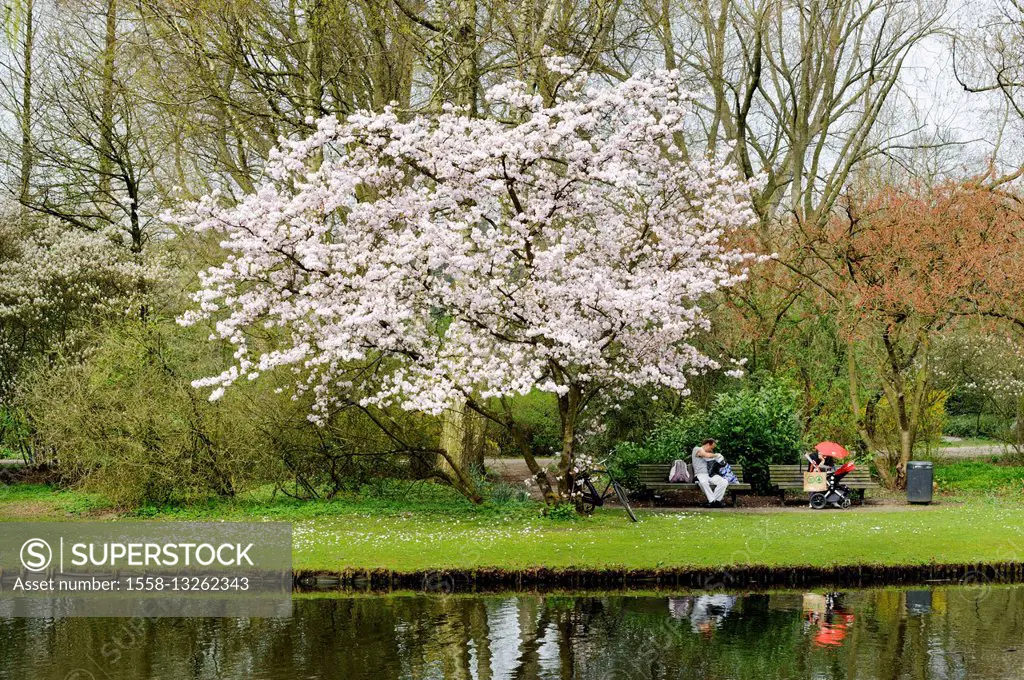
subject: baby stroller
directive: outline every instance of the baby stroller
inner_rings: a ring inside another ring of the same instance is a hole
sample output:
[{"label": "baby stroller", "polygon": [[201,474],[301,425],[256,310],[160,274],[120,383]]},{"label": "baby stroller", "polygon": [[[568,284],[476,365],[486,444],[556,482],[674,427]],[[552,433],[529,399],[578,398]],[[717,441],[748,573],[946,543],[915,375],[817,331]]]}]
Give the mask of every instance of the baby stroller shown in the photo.
[{"label": "baby stroller", "polygon": [[811,507],[819,510],[828,507],[846,509],[852,505],[852,494],[850,489],[841,483],[842,479],[856,468],[852,462],[847,462],[836,468],[836,461],[845,459],[850,455],[848,451],[840,445],[833,442],[822,442],[815,446],[815,451],[806,456],[809,463],[808,472],[820,471],[826,474],[826,490],[811,493],[809,501]]}]

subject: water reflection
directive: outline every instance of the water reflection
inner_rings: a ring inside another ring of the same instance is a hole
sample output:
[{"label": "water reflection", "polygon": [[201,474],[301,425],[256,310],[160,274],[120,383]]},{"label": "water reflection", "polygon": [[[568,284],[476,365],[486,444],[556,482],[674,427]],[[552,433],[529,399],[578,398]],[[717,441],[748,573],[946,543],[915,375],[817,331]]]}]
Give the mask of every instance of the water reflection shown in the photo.
[{"label": "water reflection", "polygon": [[302,678],[386,679],[655,678],[886,678],[931,679],[1024,677],[1024,587],[999,587],[734,595],[719,593],[668,596],[581,596],[561,595],[345,597],[297,600],[292,619],[164,619],[151,621],[119,619],[0,619],[0,678],[59,680]]}]

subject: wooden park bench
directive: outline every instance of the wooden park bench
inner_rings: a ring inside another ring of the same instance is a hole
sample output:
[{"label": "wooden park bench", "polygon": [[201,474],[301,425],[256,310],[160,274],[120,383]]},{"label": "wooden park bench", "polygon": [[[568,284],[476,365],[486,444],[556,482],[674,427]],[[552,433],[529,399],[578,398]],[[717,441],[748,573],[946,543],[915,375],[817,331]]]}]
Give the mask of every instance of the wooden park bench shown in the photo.
[{"label": "wooden park bench", "polygon": [[[803,492],[803,474],[807,468],[806,464],[784,464],[782,465],[769,465],[769,483],[779,489],[780,498],[784,501],[786,490]],[[844,476],[841,483],[855,491],[860,503],[863,504],[866,490],[879,488],[878,484],[873,481],[867,468],[858,468]]]},{"label": "wooden park bench", "polygon": [[[696,490],[703,494],[696,482],[679,483],[667,481],[672,464],[640,464],[638,477],[643,488],[653,491],[661,491],[670,490],[674,491],[689,490]],[[727,490],[731,497],[732,505],[735,506],[737,494],[751,492],[751,486],[747,483],[729,484]],[[743,471],[740,465],[731,465],[733,472],[738,479],[743,479]]]}]

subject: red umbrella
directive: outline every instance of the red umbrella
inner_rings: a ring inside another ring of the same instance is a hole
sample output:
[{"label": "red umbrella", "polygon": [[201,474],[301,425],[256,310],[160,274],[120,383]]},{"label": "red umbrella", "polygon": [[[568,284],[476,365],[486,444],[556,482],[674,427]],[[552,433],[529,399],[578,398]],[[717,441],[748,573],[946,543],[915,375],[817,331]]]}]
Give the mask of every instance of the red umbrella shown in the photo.
[{"label": "red umbrella", "polygon": [[815,448],[818,453],[825,457],[831,457],[839,459],[843,459],[851,454],[841,445],[830,441],[823,441],[816,445]]}]

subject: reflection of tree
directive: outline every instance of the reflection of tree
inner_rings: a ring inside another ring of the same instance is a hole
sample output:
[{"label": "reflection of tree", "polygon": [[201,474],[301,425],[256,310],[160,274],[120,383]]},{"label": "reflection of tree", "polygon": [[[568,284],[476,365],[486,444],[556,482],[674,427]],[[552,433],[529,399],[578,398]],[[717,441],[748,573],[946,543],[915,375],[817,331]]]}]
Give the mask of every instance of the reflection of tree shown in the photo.
[{"label": "reflection of tree", "polygon": [[70,671],[96,658],[113,680],[142,677],[170,680],[258,677],[306,677],[387,680],[394,678],[521,678],[556,677],[590,679],[614,674],[634,678],[754,678],[785,677],[932,679],[1017,676],[1020,655],[1005,652],[1019,646],[1024,628],[1024,587],[997,587],[979,590],[953,588],[934,592],[931,612],[925,616],[908,612],[905,592],[893,590],[848,592],[843,596],[842,610],[856,614],[841,646],[822,648],[812,644],[816,628],[806,623],[798,594],[741,596],[710,638],[692,632],[690,618],[673,618],[666,597],[609,596],[605,597],[362,597],[296,601],[292,619],[57,619],[0,619],[0,677],[30,677],[42,680],[63,680]]},{"label": "reflection of tree", "polygon": [[491,656],[490,635],[486,600],[474,598],[466,628],[469,640],[472,641],[475,650],[477,662],[477,680],[491,680]]},{"label": "reflection of tree", "polygon": [[1024,588],[1009,587],[972,590],[957,588],[935,591],[933,598],[935,605],[928,617],[908,614],[905,591],[873,591],[852,594],[858,617],[844,651],[848,654],[846,665],[850,677],[896,678],[901,677],[926,678],[1013,677],[1018,670],[1011,655],[1004,653],[1007,648],[1015,648],[1019,643],[1024,625]]},{"label": "reflection of tree", "polygon": [[443,597],[439,599],[438,608],[440,614],[437,618],[438,623],[437,634],[439,644],[434,645],[436,658],[443,669],[443,677],[455,680],[469,680],[472,676],[469,641],[473,638],[472,613],[474,602],[451,597]]},{"label": "reflection of tree", "polygon": [[573,644],[577,627],[577,622],[574,608],[561,612],[558,618],[559,662],[559,673],[561,678],[577,678]]},{"label": "reflection of tree", "polygon": [[542,618],[538,620],[537,610],[538,598],[524,598],[520,600],[519,617],[521,638],[520,643],[520,662],[515,677],[527,679],[539,677],[539,662],[538,649],[540,645],[540,638],[547,626],[546,610],[542,610]]}]

